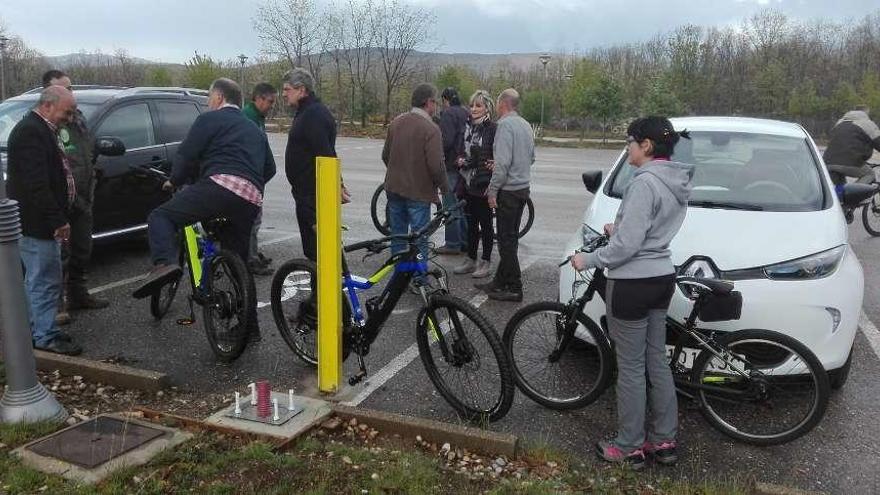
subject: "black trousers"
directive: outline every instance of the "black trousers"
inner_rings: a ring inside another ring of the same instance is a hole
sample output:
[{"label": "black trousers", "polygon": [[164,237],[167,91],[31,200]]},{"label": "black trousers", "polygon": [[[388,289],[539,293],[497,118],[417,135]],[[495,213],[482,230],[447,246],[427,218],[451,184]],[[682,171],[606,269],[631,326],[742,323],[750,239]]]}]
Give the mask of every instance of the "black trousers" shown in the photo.
[{"label": "black trousers", "polygon": [[[168,201],[154,210],[148,217],[148,231],[152,260],[154,264],[176,264],[178,260],[178,247],[177,238],[179,230],[185,226],[219,217],[225,217],[228,222],[224,227],[220,240],[222,246],[236,253],[243,261],[247,262],[252,227],[259,208],[209,179],[202,179],[196,183],[178,192]],[[251,328],[257,325],[256,305],[249,310],[247,327]],[[252,275],[247,271],[245,281],[255,293],[255,285]]]},{"label": "black trousers", "polygon": [[92,252],[93,215],[90,207],[73,206],[69,215],[69,222],[71,230],[68,243],[62,245],[61,250],[65,284],[65,288],[69,293],[73,292],[77,293],[74,297],[86,294],[87,268]]},{"label": "black trousers", "polygon": [[315,229],[316,225],[316,195],[293,192],[293,197],[295,201],[295,205],[296,217],[301,237],[303,255],[308,259],[317,263],[317,233]]},{"label": "black trousers", "polygon": [[488,261],[491,259],[491,253],[493,248],[494,234],[494,230],[491,210],[488,204],[487,198],[480,196],[467,195],[465,209],[467,221],[467,246],[468,256],[475,260],[477,257],[479,244],[482,240],[483,249],[482,254],[482,259]]},{"label": "black trousers", "polygon": [[493,285],[498,288],[514,292],[522,292],[521,271],[518,258],[518,235],[520,223],[526,202],[529,197],[529,188],[515,191],[500,190],[497,195],[496,222],[498,233],[498,248],[500,260],[493,281]]}]

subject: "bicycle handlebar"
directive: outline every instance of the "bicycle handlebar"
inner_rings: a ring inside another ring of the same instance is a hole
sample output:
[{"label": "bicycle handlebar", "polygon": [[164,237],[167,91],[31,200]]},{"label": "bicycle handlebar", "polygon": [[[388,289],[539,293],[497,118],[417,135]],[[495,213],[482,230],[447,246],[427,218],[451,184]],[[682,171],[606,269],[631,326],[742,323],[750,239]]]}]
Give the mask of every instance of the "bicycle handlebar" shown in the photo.
[{"label": "bicycle handlebar", "polygon": [[367,249],[374,253],[378,253],[387,248],[387,243],[396,240],[403,240],[409,242],[414,241],[424,236],[431,236],[452,214],[452,212],[461,209],[467,203],[464,199],[454,205],[436,212],[433,219],[419,231],[408,234],[397,235],[393,235],[366,241],[362,241],[342,247],[345,253]]},{"label": "bicycle handlebar", "polygon": [[594,238],[589,241],[583,246],[577,250],[574,253],[563,260],[558,266],[561,267],[569,263],[574,256],[579,253],[589,253],[594,251],[601,247],[606,246],[609,240],[609,235],[601,235]]}]

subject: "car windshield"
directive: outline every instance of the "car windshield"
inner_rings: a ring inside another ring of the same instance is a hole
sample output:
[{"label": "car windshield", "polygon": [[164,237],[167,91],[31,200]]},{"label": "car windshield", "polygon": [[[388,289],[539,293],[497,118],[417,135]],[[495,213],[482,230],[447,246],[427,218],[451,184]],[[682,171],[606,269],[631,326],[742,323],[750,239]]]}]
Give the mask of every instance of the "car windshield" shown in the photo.
[{"label": "car windshield", "polygon": [[[682,139],[676,147],[672,160],[695,165],[695,170],[689,204],[694,207],[767,211],[817,211],[825,208],[826,196],[817,161],[805,139],[765,134],[715,131],[717,132],[691,132],[691,140]],[[621,198],[636,168],[626,163],[628,157],[625,153],[607,192],[610,196]]]},{"label": "car windshield", "polygon": [[[35,107],[36,101],[32,100],[24,101],[7,101],[0,104],[0,147],[6,148],[9,135],[14,127],[26,114],[30,110]],[[94,104],[81,102],[76,106],[80,109],[87,120],[93,115],[98,106]]]}]

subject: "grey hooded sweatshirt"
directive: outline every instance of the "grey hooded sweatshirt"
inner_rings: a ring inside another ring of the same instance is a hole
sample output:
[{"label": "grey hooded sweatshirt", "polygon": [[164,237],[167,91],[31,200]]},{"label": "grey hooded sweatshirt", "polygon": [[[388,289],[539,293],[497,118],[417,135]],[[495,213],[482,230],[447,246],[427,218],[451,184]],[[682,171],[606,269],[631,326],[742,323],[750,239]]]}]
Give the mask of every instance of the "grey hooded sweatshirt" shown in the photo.
[{"label": "grey hooded sweatshirt", "polygon": [[685,218],[693,173],[693,165],[669,161],[653,160],[638,168],[625,192],[614,223],[615,227],[608,245],[587,255],[587,267],[608,268],[608,279],[642,279],[673,274],[675,270],[668,245],[679,230]]}]

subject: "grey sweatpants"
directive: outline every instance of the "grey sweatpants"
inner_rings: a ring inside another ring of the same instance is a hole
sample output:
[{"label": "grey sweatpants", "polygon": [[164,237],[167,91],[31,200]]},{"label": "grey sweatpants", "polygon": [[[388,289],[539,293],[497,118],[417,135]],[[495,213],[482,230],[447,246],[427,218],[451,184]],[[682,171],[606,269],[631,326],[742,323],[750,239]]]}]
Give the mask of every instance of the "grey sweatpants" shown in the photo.
[{"label": "grey sweatpants", "polygon": [[618,372],[616,388],[617,401],[618,431],[614,443],[618,448],[627,453],[642,447],[646,439],[646,424],[647,408],[650,407],[651,414],[646,440],[654,442],[674,441],[677,430],[677,400],[672,374],[667,362],[665,346],[666,336],[666,309],[649,309],[646,318],[635,320],[623,320],[613,316],[611,303],[614,299],[614,281],[609,279],[606,294],[606,314],[611,337],[615,344]]}]

